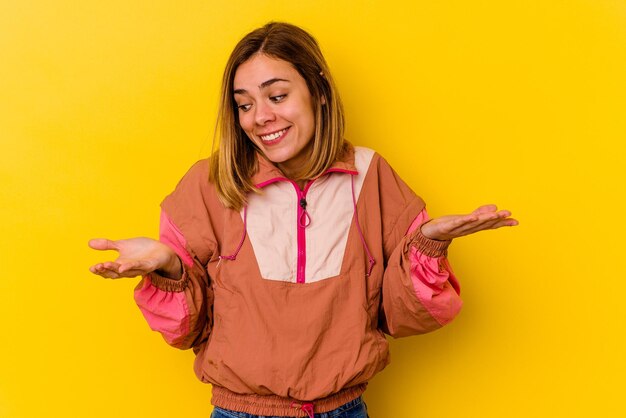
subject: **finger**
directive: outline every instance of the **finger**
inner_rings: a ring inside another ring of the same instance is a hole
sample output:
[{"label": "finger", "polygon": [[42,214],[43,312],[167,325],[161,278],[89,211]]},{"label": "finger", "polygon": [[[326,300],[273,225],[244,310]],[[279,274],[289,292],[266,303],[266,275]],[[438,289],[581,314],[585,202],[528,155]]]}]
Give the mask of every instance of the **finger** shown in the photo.
[{"label": "finger", "polygon": [[519,225],[519,221],[515,219],[511,218],[507,218],[502,220],[494,227],[491,229],[496,229],[502,227],[508,227],[515,226]]},{"label": "finger", "polygon": [[494,212],[490,212],[486,213],[483,213],[477,216],[475,216],[474,220],[465,223],[456,228],[450,232],[458,237],[471,234],[485,229],[490,229],[492,225],[493,225],[500,221],[501,219],[498,213]]},{"label": "finger", "polygon": [[100,250],[114,250],[118,251],[120,249],[119,248],[116,242],[108,239],[99,238],[97,239],[91,239],[88,243],[89,247],[93,249]]},{"label": "finger", "polygon": [[484,205],[486,206],[482,206],[474,211],[473,213],[479,216],[479,217],[483,215],[488,214],[497,213],[498,216],[502,218],[510,217],[512,213],[508,210],[502,210],[496,211],[498,206],[494,205]]},{"label": "finger", "polygon": [[104,278],[111,279],[116,279],[120,277],[118,273],[112,270],[111,270],[103,268],[96,273],[94,273]]},{"label": "finger", "polygon": [[489,229],[488,228],[483,222],[483,224],[477,225],[476,224],[472,225],[467,225],[463,228],[454,231],[454,235],[455,237],[459,237],[469,235],[480,231],[485,229]]},{"label": "finger", "polygon": [[478,215],[474,225],[480,225],[486,223],[503,219],[511,216],[511,212],[507,210],[502,210],[497,212],[488,212],[482,213]]},{"label": "finger", "polygon": [[124,277],[135,277],[139,275],[145,274],[148,272],[143,272],[140,270],[134,270],[130,271],[120,272],[120,268],[118,263],[110,262],[103,263],[99,263],[89,268],[90,272],[101,277],[111,279],[116,279]]},{"label": "finger", "polygon": [[119,273],[119,270],[120,264],[115,262],[104,262],[103,264],[102,262],[103,269],[108,270],[115,271],[113,272]]},{"label": "finger", "polygon": [[488,204],[479,207],[471,213],[475,214],[479,214],[491,212],[495,212],[497,210],[497,206],[494,204]]},{"label": "finger", "polygon": [[132,269],[118,274],[119,278],[131,278],[148,274],[149,272],[142,270],[136,269]]},{"label": "finger", "polygon": [[456,234],[459,231],[464,229],[478,221],[479,221],[479,216],[473,213],[472,214],[461,216],[451,221],[449,226],[445,228],[448,233]]},{"label": "finger", "polygon": [[471,233],[477,232],[485,230],[496,229],[507,226],[513,226],[517,224],[517,221],[512,219],[498,219],[498,220],[486,223],[485,223],[479,227],[474,231],[470,232]]},{"label": "finger", "polygon": [[145,275],[153,271],[154,269],[140,265],[134,266],[128,266],[130,265],[124,266],[122,265],[115,269],[108,270],[111,274],[116,276],[112,278],[131,278]]},{"label": "finger", "polygon": [[95,274],[99,274],[105,270],[103,263],[99,263],[90,267],[90,271]]},{"label": "finger", "polygon": [[507,226],[514,226],[518,225],[518,221],[512,218],[508,218],[502,219],[498,218],[490,221],[486,221],[476,225],[461,232],[463,235],[467,235],[486,230],[492,229],[496,229]]},{"label": "finger", "polygon": [[131,270],[134,271],[148,272],[150,268],[150,264],[142,260],[139,260],[125,263],[121,263],[118,269],[119,274],[124,274],[130,272]]},{"label": "finger", "polygon": [[500,224],[502,221],[502,219],[498,218],[495,219],[487,220],[476,225],[470,233],[491,229],[495,229],[496,225]]}]

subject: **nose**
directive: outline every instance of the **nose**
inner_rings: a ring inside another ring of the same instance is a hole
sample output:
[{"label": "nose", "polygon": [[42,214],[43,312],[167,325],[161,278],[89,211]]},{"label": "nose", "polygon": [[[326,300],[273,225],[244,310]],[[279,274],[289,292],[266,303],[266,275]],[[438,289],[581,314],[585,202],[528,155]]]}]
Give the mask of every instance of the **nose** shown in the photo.
[{"label": "nose", "polygon": [[255,122],[259,125],[263,125],[274,120],[275,116],[273,110],[269,104],[262,102],[258,102],[256,106],[255,118]]}]

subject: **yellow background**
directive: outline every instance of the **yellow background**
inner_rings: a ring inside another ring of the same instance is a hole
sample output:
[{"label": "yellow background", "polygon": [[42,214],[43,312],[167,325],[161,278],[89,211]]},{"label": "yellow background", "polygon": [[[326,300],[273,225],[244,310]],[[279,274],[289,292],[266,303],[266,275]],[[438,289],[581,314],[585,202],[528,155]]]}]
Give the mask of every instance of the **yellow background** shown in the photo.
[{"label": "yellow background", "polygon": [[157,236],[159,203],[193,162],[209,154],[221,74],[229,52],[242,35],[270,20],[286,20],[310,30],[318,39],[334,73],[346,105],[349,141],[377,149],[428,203],[432,216],[468,211],[490,201],[513,211],[521,226],[458,239],[449,254],[462,285],[465,309],[449,327],[428,335],[392,341],[392,364],[372,381],[365,397],[372,417],[553,417],[626,416],[623,400],[626,359],[623,263],[626,111],[626,2],[617,0],[331,1],[16,1],[2,0],[0,7],[0,257],[0,417],[209,417],[210,387],[197,381],[192,370],[193,353],[174,350],[146,325],[131,296],[137,279],[106,281],[88,273],[88,266],[109,257],[86,248],[90,237]]}]

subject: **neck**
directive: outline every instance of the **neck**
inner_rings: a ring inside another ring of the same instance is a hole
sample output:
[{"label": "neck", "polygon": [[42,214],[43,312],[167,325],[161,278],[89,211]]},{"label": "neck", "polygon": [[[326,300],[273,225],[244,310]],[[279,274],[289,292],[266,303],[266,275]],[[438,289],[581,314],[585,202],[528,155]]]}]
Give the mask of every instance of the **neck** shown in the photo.
[{"label": "neck", "polygon": [[301,190],[304,190],[305,187],[308,181],[309,180],[297,180],[299,181],[295,181],[295,182]]},{"label": "neck", "polygon": [[279,164],[278,163],[277,167],[281,170],[285,177],[295,182],[302,191],[308,181],[307,179],[293,180],[293,175],[294,171],[290,170],[283,166]]},{"label": "neck", "polygon": [[285,176],[287,178],[295,182],[300,188],[300,189],[304,189],[305,186],[308,181],[307,179],[294,180],[293,178],[296,171],[297,170],[290,167],[286,166],[282,164],[277,164],[277,166],[282,172]]}]

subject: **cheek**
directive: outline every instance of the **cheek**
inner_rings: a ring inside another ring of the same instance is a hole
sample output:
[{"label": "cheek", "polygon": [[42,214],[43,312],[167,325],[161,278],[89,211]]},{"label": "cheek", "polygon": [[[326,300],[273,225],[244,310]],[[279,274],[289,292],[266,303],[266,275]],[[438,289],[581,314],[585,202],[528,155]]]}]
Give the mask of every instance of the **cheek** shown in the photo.
[{"label": "cheek", "polygon": [[284,115],[288,118],[293,121],[297,121],[302,128],[307,130],[314,129],[315,123],[315,115],[311,104],[306,102],[302,102],[296,107],[290,109],[289,115]]},{"label": "cheek", "polygon": [[239,115],[239,126],[249,135],[253,127],[253,125],[251,122],[251,118],[249,114],[244,113]]},{"label": "cheek", "polygon": [[312,131],[308,133],[310,133],[315,130],[315,114],[313,110],[309,109],[306,113],[301,116],[302,125],[308,130],[306,131]]}]

